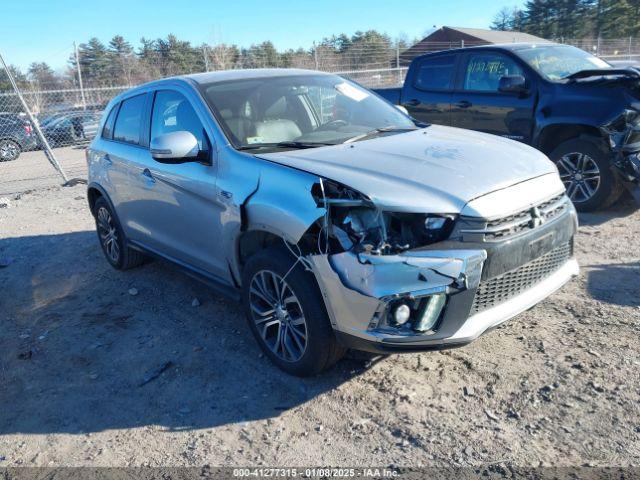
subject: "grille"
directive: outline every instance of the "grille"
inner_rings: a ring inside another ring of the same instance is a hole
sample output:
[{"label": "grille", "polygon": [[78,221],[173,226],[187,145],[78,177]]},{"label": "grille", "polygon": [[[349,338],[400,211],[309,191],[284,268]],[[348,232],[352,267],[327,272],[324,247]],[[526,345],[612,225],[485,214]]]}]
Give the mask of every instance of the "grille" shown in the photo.
[{"label": "grille", "polygon": [[571,242],[567,242],[534,260],[506,273],[480,283],[475,296],[471,313],[475,314],[504,302],[530,288],[552,274],[571,258],[573,248]]},{"label": "grille", "polygon": [[536,206],[499,219],[487,221],[479,229],[467,229],[462,231],[463,234],[472,234],[481,235],[485,241],[498,241],[525,231],[530,230],[560,215],[567,207],[567,200],[565,194],[563,193],[544,202]]}]

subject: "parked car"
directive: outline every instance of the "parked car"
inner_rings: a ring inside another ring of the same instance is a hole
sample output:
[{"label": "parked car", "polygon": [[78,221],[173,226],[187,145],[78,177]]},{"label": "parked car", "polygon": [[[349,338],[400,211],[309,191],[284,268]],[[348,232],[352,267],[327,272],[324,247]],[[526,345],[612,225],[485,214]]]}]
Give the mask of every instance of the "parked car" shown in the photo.
[{"label": "parked car", "polygon": [[630,68],[615,69],[603,60],[575,47],[553,44],[509,44],[464,48],[420,56],[412,60],[403,87],[393,89],[381,89],[376,92],[393,103],[404,106],[413,117],[421,121],[481,131],[514,139],[533,146],[546,154],[556,163],[569,196],[579,211],[590,211],[613,203],[621,193],[624,184],[640,201],[640,71]]},{"label": "parked car", "polygon": [[37,144],[31,123],[17,115],[11,114],[6,115],[0,115],[0,162],[16,160],[21,152],[35,149]]},{"label": "parked car", "polygon": [[101,117],[101,112],[75,112],[60,114],[44,119],[41,124],[41,129],[47,140],[52,147],[71,145],[91,140],[96,134]]},{"label": "parked car", "polygon": [[214,72],[152,82],[119,95],[109,104],[99,132],[87,150],[89,173],[88,198],[105,258],[114,268],[123,270],[141,265],[147,255],[168,259],[194,276],[243,301],[249,326],[265,354],[284,371],[299,375],[315,374],[337,361],[348,347],[383,353],[444,349],[463,345],[548,296],[579,272],[573,256],[573,240],[577,227],[576,214],[553,164],[535,148],[487,134],[439,126],[418,129],[409,117],[368,90],[337,76],[310,71],[281,69]]}]

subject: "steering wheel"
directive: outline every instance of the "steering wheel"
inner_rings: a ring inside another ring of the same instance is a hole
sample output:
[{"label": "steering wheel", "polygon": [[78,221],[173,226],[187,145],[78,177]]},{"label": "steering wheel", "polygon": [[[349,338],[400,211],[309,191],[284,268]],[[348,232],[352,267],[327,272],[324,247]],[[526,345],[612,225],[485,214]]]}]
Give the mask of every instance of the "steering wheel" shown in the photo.
[{"label": "steering wheel", "polygon": [[322,125],[315,130],[317,131],[321,131],[328,130],[343,126],[345,126],[349,123],[347,121],[339,119],[335,120],[333,120]]}]

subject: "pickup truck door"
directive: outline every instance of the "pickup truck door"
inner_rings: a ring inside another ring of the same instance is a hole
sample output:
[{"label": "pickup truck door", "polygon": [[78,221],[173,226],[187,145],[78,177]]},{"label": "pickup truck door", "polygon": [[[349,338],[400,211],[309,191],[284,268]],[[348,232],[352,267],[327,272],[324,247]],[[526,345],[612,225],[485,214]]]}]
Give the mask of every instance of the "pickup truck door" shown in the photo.
[{"label": "pickup truck door", "polygon": [[401,105],[405,107],[412,117],[422,122],[444,125],[451,125],[450,113],[452,93],[458,54],[446,54],[430,55],[414,61],[407,76],[401,98]]},{"label": "pickup truck door", "polygon": [[456,83],[456,88],[452,94],[451,119],[452,126],[491,133],[530,144],[534,118],[535,95],[531,93],[524,94],[499,92],[498,88],[501,76],[522,75],[527,81],[529,92],[533,92],[533,76],[520,62],[504,53],[490,50],[483,50],[475,52],[467,52],[461,60],[461,71]]}]

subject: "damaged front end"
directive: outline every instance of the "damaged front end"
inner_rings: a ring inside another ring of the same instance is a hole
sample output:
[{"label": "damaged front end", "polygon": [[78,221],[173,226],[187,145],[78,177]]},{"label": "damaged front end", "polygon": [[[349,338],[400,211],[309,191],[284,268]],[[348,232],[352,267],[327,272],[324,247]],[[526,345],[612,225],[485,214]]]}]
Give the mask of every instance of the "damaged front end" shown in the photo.
[{"label": "damaged front end", "polygon": [[[440,344],[449,329],[443,329],[443,335],[438,335],[446,310],[451,308],[451,298],[464,292],[474,292],[479,283],[483,264],[487,255],[485,249],[471,250],[437,249],[435,244],[448,238],[457,219],[455,214],[421,214],[383,210],[362,194],[336,182],[320,179],[311,188],[312,197],[318,208],[324,213],[290,250],[315,274],[324,297],[330,319],[336,331],[350,337],[376,342],[409,342],[427,339],[432,343]],[[468,310],[462,316],[466,319]]]},{"label": "damaged front end", "polygon": [[640,104],[635,103],[631,106],[635,108],[626,109],[621,113],[601,127],[601,131],[609,141],[610,147],[613,154],[613,165],[622,181],[634,197],[640,204]]}]

